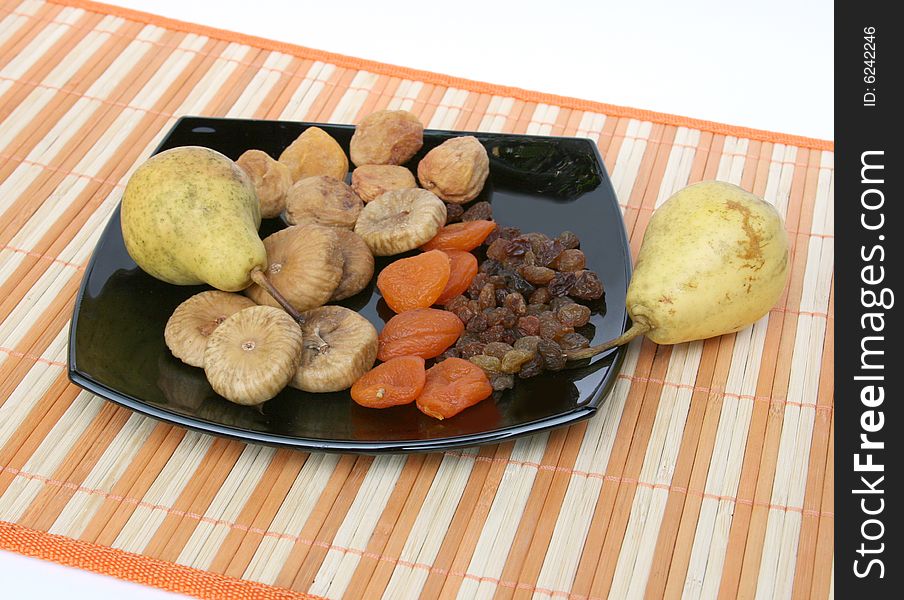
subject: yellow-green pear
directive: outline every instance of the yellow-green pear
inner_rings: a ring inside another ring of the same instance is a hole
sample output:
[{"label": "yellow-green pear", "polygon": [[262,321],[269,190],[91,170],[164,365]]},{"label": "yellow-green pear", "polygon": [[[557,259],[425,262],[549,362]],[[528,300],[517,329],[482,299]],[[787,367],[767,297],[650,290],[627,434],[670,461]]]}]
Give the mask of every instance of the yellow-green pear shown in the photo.
[{"label": "yellow-green pear", "polygon": [[626,309],[634,324],[622,336],[604,344],[568,354],[571,359],[586,358],[644,334],[657,344],[672,344],[708,338],[737,331],[753,323],[767,313],[777,302],[786,284],[789,266],[789,246],[782,218],[772,205],[738,186],[720,181],[706,181],[691,185],[675,193],[655,211],[646,230],[626,296]]},{"label": "yellow-green pear", "polygon": [[228,157],[209,148],[186,146],[167,150],[153,156],[137,168],[127,183],[122,199],[121,226],[127,251],[140,267],[155,278],[178,285],[208,284],[223,291],[238,291],[250,286],[252,270],[267,268],[267,256],[258,232],[261,221],[260,209],[254,186],[246,174]]}]

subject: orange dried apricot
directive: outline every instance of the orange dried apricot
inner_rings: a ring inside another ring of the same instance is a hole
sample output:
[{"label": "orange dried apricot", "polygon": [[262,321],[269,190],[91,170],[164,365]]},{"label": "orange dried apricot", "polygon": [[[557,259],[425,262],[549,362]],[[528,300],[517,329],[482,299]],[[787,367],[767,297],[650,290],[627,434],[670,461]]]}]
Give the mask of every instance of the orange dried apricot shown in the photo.
[{"label": "orange dried apricot", "polygon": [[454,250],[443,251],[450,257],[450,277],[445,288],[435,303],[437,304],[444,305],[453,298],[465,292],[478,272],[478,262],[475,256],[469,252]]},{"label": "orange dried apricot", "polygon": [[381,271],[377,279],[377,286],[388,306],[398,313],[419,308],[425,308],[434,304],[447,285],[451,270],[451,260],[447,254],[437,250],[394,261]]},{"label": "orange dried apricot", "polygon": [[421,247],[422,250],[456,250],[469,251],[479,246],[496,228],[496,222],[485,220],[475,220],[447,225],[440,229],[436,236]]},{"label": "orange dried apricot", "polygon": [[449,418],[487,398],[492,394],[493,389],[483,369],[471,362],[460,358],[448,358],[426,370],[426,381],[422,392],[416,401],[417,408],[429,416],[439,419]]},{"label": "orange dried apricot", "polygon": [[373,368],[358,379],[351,388],[352,399],[359,405],[371,408],[384,408],[412,403],[421,393],[425,384],[426,376],[424,359],[417,356],[400,356],[389,360]]},{"label": "orange dried apricot", "polygon": [[396,357],[410,355],[419,356],[425,359],[436,357],[455,343],[464,330],[464,323],[453,313],[439,309],[423,308],[403,312],[393,317],[387,322],[379,336],[378,360],[387,361]]}]

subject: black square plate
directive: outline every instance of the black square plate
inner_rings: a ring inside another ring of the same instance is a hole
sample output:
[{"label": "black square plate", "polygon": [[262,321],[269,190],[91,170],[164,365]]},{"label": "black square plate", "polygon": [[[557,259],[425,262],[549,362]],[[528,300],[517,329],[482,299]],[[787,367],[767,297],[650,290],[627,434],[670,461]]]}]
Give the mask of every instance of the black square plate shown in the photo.
[{"label": "black square plate", "polygon": [[[119,207],[105,229],[84,276],[74,309],[69,342],[69,377],[74,383],[96,394],[134,410],[168,422],[246,441],[315,450],[370,453],[426,451],[496,442],[572,423],[594,415],[614,381],[624,353],[620,349],[581,367],[516,381],[515,388],[442,421],[426,417],[412,405],[381,410],[362,408],[353,402],[348,393],[312,394],[289,388],[261,407],[240,407],[213,393],[201,369],[186,366],[172,356],[163,342],[165,321],[180,302],[207,287],[179,287],[159,281],[141,271],[126,252],[120,230]],[[590,268],[597,272],[606,288],[605,300],[593,308],[594,344],[610,339],[623,332],[627,322],[624,300],[630,273],[630,255],[621,212],[595,143],[585,139],[478,133],[469,133],[479,138],[490,155],[490,176],[480,198],[491,202],[495,219],[502,225],[555,236],[567,229],[578,234]],[[210,147],[234,159],[247,149],[260,148],[275,157],[312,123],[183,117],[175,125],[156,151],[189,144]],[[380,329],[390,316],[374,285],[340,304],[359,311]],[[424,135],[424,148],[407,166],[414,171],[421,156],[444,140],[466,133],[428,130]],[[351,126],[317,124],[347,149],[355,128]],[[262,238],[284,226],[279,219],[263,221]],[[378,258],[377,271],[390,261]]]}]

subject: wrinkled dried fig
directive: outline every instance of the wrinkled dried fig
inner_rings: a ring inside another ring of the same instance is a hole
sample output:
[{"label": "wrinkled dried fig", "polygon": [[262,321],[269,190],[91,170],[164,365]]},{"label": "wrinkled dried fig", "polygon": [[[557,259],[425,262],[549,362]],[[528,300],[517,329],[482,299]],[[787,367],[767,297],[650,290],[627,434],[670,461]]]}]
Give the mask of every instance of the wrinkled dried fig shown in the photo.
[{"label": "wrinkled dried fig", "polygon": [[444,203],[432,193],[419,188],[386,192],[365,206],[358,218],[354,231],[363,238],[375,256],[385,256],[397,254],[417,248],[434,237],[446,221],[446,208]]},{"label": "wrinkled dried fig", "polygon": [[291,224],[299,225],[311,223],[326,226],[353,229],[364,204],[347,183],[328,176],[314,176],[299,180],[289,190],[286,200],[286,220]]},{"label": "wrinkled dried fig", "polygon": [[423,145],[423,126],[414,114],[403,110],[381,110],[373,113],[364,118],[357,126],[350,143],[350,155],[353,163],[357,166],[370,164],[393,165],[400,165],[411,159]]},{"label": "wrinkled dried fig", "polygon": [[253,149],[245,152],[235,161],[250,178],[255,188],[260,204],[262,218],[273,218],[278,216],[285,208],[286,193],[292,184],[292,176],[287,166],[273,159],[266,153],[260,150]]},{"label": "wrinkled dried fig", "polygon": [[203,368],[205,351],[209,337],[217,327],[231,315],[243,309],[254,305],[253,301],[241,295],[217,290],[210,290],[193,295],[179,305],[167,321],[164,332],[165,343],[175,357],[189,365]]},{"label": "wrinkled dried fig", "polygon": [[363,165],[355,169],[352,173],[351,187],[364,202],[370,202],[383,193],[392,190],[416,188],[417,184],[413,174],[405,167],[393,165]]},{"label": "wrinkled dried fig", "polygon": [[343,181],[348,173],[348,160],[342,148],[335,139],[318,127],[309,127],[281,153],[278,160],[289,168],[294,182],[310,176],[324,175],[330,176]]},{"label": "wrinkled dried fig", "polygon": [[368,246],[360,236],[350,230],[334,229],[340,243],[340,247],[344,260],[342,276],[340,281],[330,300],[337,301],[348,298],[358,293],[366,287],[373,277],[374,269],[374,258]]},{"label": "wrinkled dried fig", "polygon": [[433,192],[442,199],[450,203],[462,204],[470,201],[477,197],[482,190],[489,173],[489,160],[484,146],[474,136],[462,136],[449,139],[427,153],[418,165],[417,172],[418,178],[423,188]]},{"label": "wrinkled dried fig", "polygon": [[[300,312],[323,305],[329,300],[341,280],[344,261],[339,240],[334,229],[312,224],[288,227],[273,234],[263,240],[268,260],[266,273],[274,287],[278,289],[289,303]],[[246,294],[259,305],[279,306],[270,294],[256,283],[245,290]]]}]

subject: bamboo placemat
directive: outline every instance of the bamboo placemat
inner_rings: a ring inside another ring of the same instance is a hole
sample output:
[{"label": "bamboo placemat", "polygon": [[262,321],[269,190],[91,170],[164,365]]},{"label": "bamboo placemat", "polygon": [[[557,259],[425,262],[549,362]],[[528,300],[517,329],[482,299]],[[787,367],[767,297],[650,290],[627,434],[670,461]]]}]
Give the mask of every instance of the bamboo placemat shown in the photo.
[{"label": "bamboo placemat", "polygon": [[[192,25],[90,2],[11,0],[0,3],[0,480],[0,547],[202,597],[239,598],[301,597],[305,593],[333,598],[565,597],[570,598],[827,598],[833,594],[833,147],[832,143],[530,92],[384,65]],[[595,418],[572,427],[495,446],[426,455],[368,457],[300,453],[214,438],[151,420],[81,391],[66,380],[65,349],[74,296],[92,250],[132,169],[148,155],[179,116],[187,114],[351,123],[371,111],[389,107],[414,111],[429,128],[518,132],[587,137],[597,141],[618,193],[634,253],[653,209],[674,191],[693,181],[714,177],[738,183],[771,201],[785,217],[793,249],[790,286],[776,308],[754,326],[733,335],[671,347],[634,342],[608,402]]]}]

